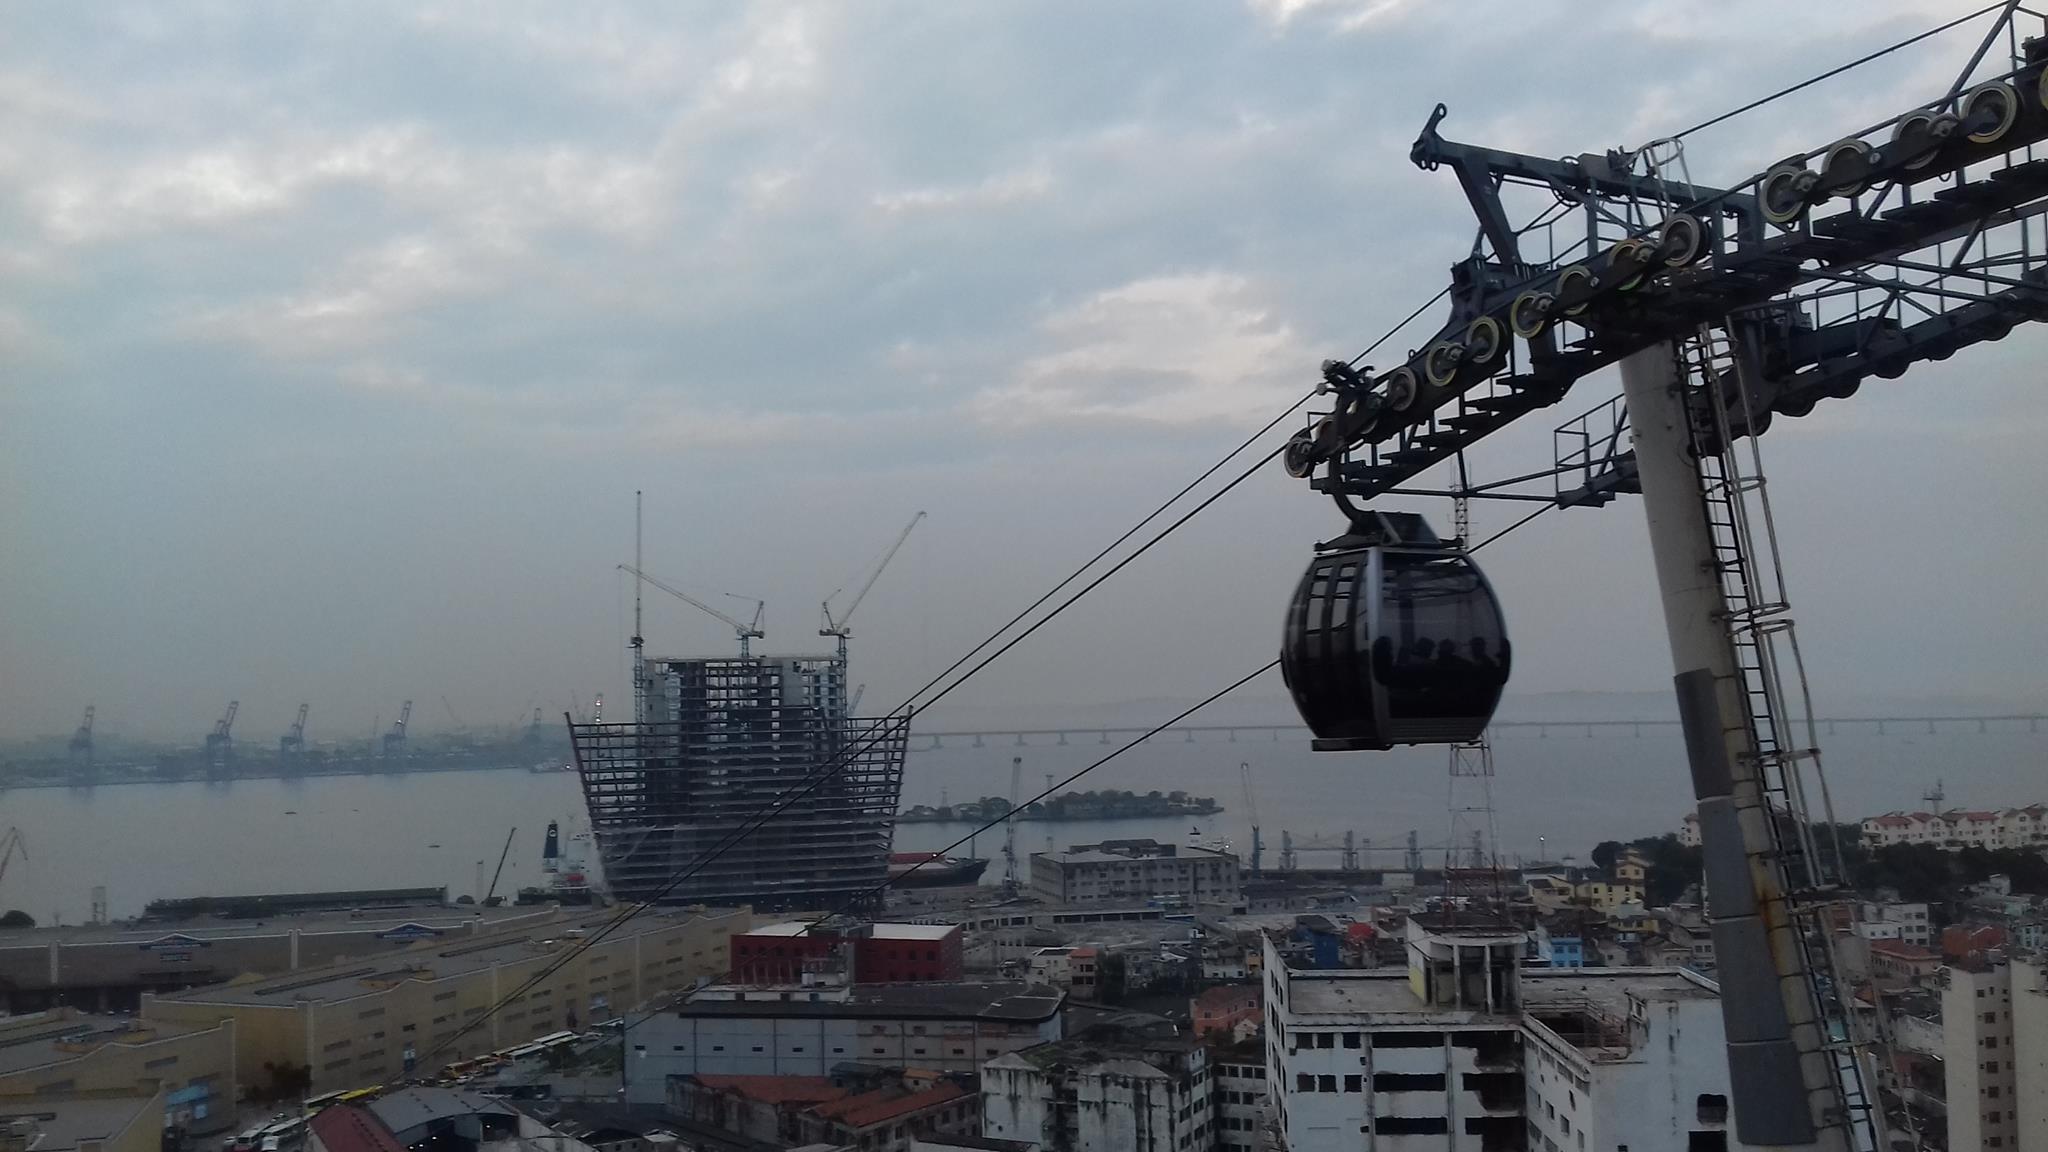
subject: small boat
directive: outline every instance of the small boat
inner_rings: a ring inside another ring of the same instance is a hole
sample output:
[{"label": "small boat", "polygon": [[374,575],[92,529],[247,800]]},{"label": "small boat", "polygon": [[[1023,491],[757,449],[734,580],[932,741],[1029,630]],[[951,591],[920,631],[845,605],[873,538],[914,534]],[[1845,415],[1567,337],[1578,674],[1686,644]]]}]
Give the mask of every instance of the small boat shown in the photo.
[{"label": "small boat", "polygon": [[932,852],[913,852],[909,853],[892,853],[889,858],[888,877],[892,884],[902,887],[931,887],[975,884],[990,863],[987,859],[952,857]]}]

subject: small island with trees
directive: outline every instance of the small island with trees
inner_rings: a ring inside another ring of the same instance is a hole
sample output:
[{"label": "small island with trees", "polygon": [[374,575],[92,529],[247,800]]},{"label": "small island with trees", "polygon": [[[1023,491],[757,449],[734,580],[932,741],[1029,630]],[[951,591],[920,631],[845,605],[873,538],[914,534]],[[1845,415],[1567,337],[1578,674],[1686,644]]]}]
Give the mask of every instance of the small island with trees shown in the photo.
[{"label": "small island with trees", "polygon": [[[1062,793],[1025,806],[1014,818],[1021,820],[1078,821],[1209,815],[1224,810],[1212,797],[1192,796],[1183,791],[1137,793],[1110,789]],[[987,796],[975,801],[940,806],[914,805],[899,814],[898,820],[905,823],[984,822],[1009,815],[1012,807],[1007,797]]]}]

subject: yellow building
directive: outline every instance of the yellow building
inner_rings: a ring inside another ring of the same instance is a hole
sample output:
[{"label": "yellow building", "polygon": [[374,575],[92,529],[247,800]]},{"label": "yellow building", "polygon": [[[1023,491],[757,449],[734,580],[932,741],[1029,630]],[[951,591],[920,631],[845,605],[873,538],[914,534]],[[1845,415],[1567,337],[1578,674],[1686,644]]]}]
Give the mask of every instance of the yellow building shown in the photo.
[{"label": "yellow building", "polygon": [[164,1133],[164,1091],[158,1082],[146,1081],[125,1088],[50,1095],[0,1095],[0,1152],[161,1152]]},{"label": "yellow building", "polygon": [[[282,1095],[288,1089],[309,1095],[387,1082],[416,1064],[438,1066],[619,1015],[663,993],[691,986],[700,977],[722,977],[729,970],[729,937],[751,927],[749,910],[662,910],[641,915],[587,948],[577,947],[603,931],[615,914],[605,911],[555,920],[539,928],[453,942],[428,940],[404,951],[269,979],[249,980],[142,999],[144,1020],[206,1027],[230,1019],[243,1082],[260,1093]],[[517,995],[526,982],[561,964],[538,985]]]},{"label": "yellow building", "polygon": [[191,1025],[91,1017],[62,1010],[0,1019],[0,1097],[106,1092],[131,1095],[144,1080],[160,1083],[164,1099],[157,1115],[196,1133],[209,1133],[228,1128],[234,1120],[237,1085],[233,1023],[221,1020]]},{"label": "yellow building", "polygon": [[1574,897],[1577,902],[1588,905],[1603,912],[1611,912],[1621,905],[1631,903],[1641,905],[1644,901],[1645,888],[1640,881],[1631,882],[1618,878],[1613,880],[1592,879],[1578,883],[1574,889]]}]

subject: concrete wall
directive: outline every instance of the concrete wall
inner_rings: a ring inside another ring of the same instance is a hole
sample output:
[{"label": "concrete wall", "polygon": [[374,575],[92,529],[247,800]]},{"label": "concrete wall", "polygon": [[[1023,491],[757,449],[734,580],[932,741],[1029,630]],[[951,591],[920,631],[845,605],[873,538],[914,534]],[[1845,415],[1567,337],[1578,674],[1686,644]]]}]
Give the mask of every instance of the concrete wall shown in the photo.
[{"label": "concrete wall", "polygon": [[666,1097],[668,1077],[686,1075],[829,1075],[835,1064],[854,1062],[952,1072],[974,1072],[989,1058],[1061,1038],[1057,1014],[1041,1024],[957,1019],[857,1019],[845,1016],[689,1015],[686,1007],[636,1022],[631,1029],[627,1071],[627,1099],[634,1103],[661,1103]]},{"label": "concrete wall", "polygon": [[[1735,1138],[1732,1111],[1726,1110],[1730,1090],[1719,1001],[1713,999],[1651,1001],[1641,1006],[1642,1016],[1631,1024],[1631,1049],[1625,1057],[1595,1060],[1572,1059],[1571,1079],[1559,1079],[1553,1066],[1541,1065],[1533,1041],[1525,1061],[1532,1102],[1544,1104],[1544,1124],[1556,1130],[1561,1147],[1576,1147],[1576,1134],[1583,1133],[1588,1148],[1685,1148],[1697,1132],[1725,1132],[1729,1149],[1750,1148]],[[1568,1144],[1560,1125],[1549,1122],[1552,1106],[1579,1129]],[[1530,1033],[1546,1029],[1534,1024],[1526,1026]],[[1711,1097],[1703,1114],[1701,1096]],[[1722,1105],[1718,1118],[1712,1105]]]},{"label": "concrete wall", "polygon": [[[229,998],[145,998],[144,1018],[202,1026],[233,1019],[238,1058],[247,1084],[261,1080],[265,1063],[309,1067],[313,1094],[384,1083],[403,1074],[407,1056],[436,1067],[616,1015],[654,996],[727,971],[730,933],[747,927],[747,913],[735,912],[693,918],[656,931],[612,937],[581,952],[535,989],[507,1001],[499,1012],[487,1016],[491,1007],[561,957],[576,941],[558,940],[511,961],[439,978],[379,978],[357,981],[349,995],[329,992],[321,1003],[249,1004]],[[447,945],[426,945],[428,953]]]},{"label": "concrete wall", "polygon": [[2038,958],[2031,960],[2015,960],[2011,966],[2011,999],[2016,1095],[2015,1139],[2021,1152],[2048,1150],[2048,964]]},{"label": "concrete wall", "polygon": [[403,950],[412,938],[391,934],[397,924],[416,923],[442,932],[441,943],[537,927],[560,916],[559,908],[547,905],[523,914],[500,911],[487,921],[465,908],[379,911],[356,925],[339,916],[276,919],[266,927],[170,924],[132,931],[97,928],[52,928],[0,933],[0,1010],[29,1013],[62,1003],[92,1012],[136,1008],[144,991],[161,993],[222,982],[244,975],[273,975]]},{"label": "concrete wall", "polygon": [[[197,1031],[156,1030],[144,1026],[121,1040],[70,1047],[56,1052],[50,1062],[0,1075],[0,1095],[73,1092],[133,1091],[136,1084],[146,1080],[159,1082],[167,1101],[165,1108],[176,1122],[197,1133],[214,1133],[233,1125],[237,1087],[235,1039],[232,1024],[218,1023]],[[22,1021],[0,1021],[0,1041],[13,1034],[75,1018],[62,1011]],[[81,1026],[106,1022],[81,1020]]]},{"label": "concrete wall", "polygon": [[[2005,1114],[2016,1109],[2013,1103],[2012,986],[2010,969],[2002,964],[1982,974],[1954,968],[1943,971],[1942,1014],[1943,1018],[1945,1097],[1948,1102],[1948,1137],[1950,1149],[1983,1149],[1994,1136],[2004,1149],[2014,1148],[2014,1123]],[[1994,1102],[1986,1093],[1994,1086],[2000,1093]]]},{"label": "concrete wall", "polygon": [[[1118,1059],[1080,1069],[1041,1069],[1019,1058],[996,1061],[982,1070],[982,1134],[990,1138],[1031,1141],[1044,1148],[1088,1152],[1186,1152],[1190,1147],[1208,1150],[1215,1145],[1209,1130],[1209,1083],[1205,1077],[1184,1093],[1175,1077],[1138,1060]],[[1070,1109],[1058,1109],[1052,1104],[1061,1088],[1070,1088],[1075,1102]],[[1191,1070],[1202,1071],[1203,1052],[1198,1049],[1191,1053]]]}]

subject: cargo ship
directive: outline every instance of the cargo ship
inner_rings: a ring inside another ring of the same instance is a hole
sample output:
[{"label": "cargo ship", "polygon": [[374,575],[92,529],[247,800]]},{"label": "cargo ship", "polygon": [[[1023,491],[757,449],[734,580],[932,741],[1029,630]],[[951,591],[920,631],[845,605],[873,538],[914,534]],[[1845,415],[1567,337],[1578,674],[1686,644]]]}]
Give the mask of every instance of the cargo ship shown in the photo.
[{"label": "cargo ship", "polygon": [[976,884],[989,864],[989,860],[970,857],[952,857],[932,852],[891,853],[888,865],[888,879],[892,886],[909,888]]}]

